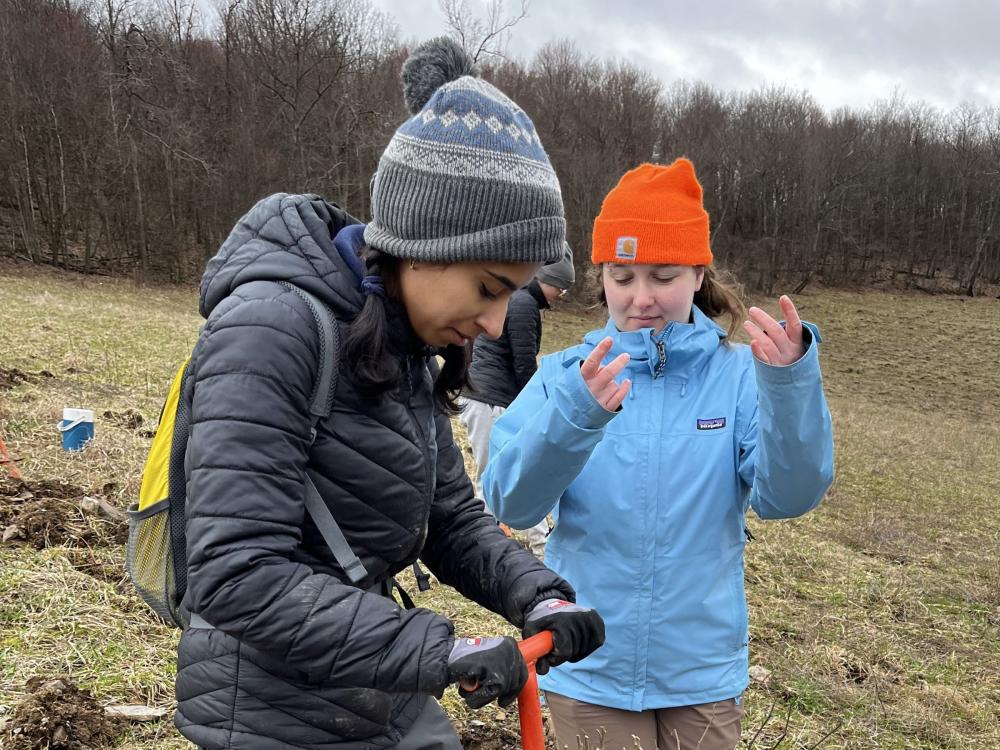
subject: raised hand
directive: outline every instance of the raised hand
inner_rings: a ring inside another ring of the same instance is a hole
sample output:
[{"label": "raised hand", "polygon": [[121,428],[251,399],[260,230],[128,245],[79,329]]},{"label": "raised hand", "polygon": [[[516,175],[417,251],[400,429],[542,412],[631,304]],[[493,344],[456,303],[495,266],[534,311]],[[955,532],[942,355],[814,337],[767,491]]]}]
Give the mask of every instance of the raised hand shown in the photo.
[{"label": "raised hand", "polygon": [[779,299],[779,304],[786,322],[784,327],[762,309],[753,306],[748,310],[751,320],[744,322],[744,327],[751,337],[751,348],[755,357],[763,363],[778,366],[791,365],[805,354],[801,320],[793,303],[787,295],[782,295]]},{"label": "raised hand", "polygon": [[595,348],[581,365],[581,372],[589,390],[601,406],[611,412],[616,411],[621,405],[630,388],[631,382],[628,378],[619,385],[615,380],[629,361],[629,355],[625,353],[621,354],[606,366],[600,365],[603,359],[611,349],[613,342],[610,337],[606,337]]}]

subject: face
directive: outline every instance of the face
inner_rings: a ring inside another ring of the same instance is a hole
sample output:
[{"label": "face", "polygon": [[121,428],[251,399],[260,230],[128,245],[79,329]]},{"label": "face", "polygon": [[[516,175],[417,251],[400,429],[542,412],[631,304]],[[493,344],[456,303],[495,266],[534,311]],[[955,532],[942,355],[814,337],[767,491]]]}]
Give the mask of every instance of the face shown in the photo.
[{"label": "face", "polygon": [[544,296],[549,304],[553,304],[556,300],[564,295],[568,291],[544,282],[539,282],[539,286]]},{"label": "face", "polygon": [[672,265],[624,264],[606,263],[602,269],[602,279],[610,315],[619,331],[633,331],[645,328],[652,328],[658,332],[670,322],[688,323],[690,319],[694,295],[701,287],[704,275],[704,267]]},{"label": "face", "polygon": [[450,344],[463,346],[482,333],[495,339],[502,334],[509,300],[512,293],[528,283],[541,265],[533,263],[497,263],[493,262],[438,264],[415,263],[413,267],[405,262],[400,265],[399,285],[401,298],[414,331],[421,340],[430,346],[441,347]]}]

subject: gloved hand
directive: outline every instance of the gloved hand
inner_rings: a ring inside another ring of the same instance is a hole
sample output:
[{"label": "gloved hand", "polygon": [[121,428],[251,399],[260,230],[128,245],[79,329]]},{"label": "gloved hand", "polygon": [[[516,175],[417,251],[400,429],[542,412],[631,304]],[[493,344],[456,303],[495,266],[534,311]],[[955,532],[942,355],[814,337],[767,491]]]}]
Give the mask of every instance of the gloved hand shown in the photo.
[{"label": "gloved hand", "polygon": [[527,666],[514,639],[509,637],[491,637],[487,638],[460,638],[456,640],[448,660],[449,680],[459,682],[459,693],[470,708],[479,709],[497,698],[500,706],[505,707],[514,702],[528,678]]},{"label": "gloved hand", "polygon": [[578,662],[600,647],[605,642],[605,627],[603,619],[595,610],[555,598],[544,600],[535,606],[526,616],[522,636],[526,638],[546,630],[551,631],[553,636],[553,649],[548,655],[541,657],[536,661],[535,667],[537,674],[546,674],[551,667],[567,662]]}]

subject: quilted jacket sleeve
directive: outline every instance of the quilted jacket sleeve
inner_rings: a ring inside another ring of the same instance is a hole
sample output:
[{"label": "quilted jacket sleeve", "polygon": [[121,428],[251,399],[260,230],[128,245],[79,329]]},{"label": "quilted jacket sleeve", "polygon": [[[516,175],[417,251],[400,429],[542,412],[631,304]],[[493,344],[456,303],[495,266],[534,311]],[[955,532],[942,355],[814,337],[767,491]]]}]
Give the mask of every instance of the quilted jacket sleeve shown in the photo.
[{"label": "quilted jacket sleeve", "polygon": [[250,289],[269,288],[268,294],[238,296],[246,287],[222,302],[213,314],[198,346],[188,459],[188,606],[217,628],[324,681],[391,692],[440,692],[447,684],[447,659],[453,641],[449,621],[425,609],[403,611],[387,598],[365,592],[291,561],[300,540],[305,513],[303,479],[307,464],[310,432],[309,399],[317,369],[318,339],[312,319],[293,294],[274,284],[250,284]]},{"label": "quilted jacket sleeve", "polygon": [[439,413],[437,419],[438,453],[436,493],[430,516],[428,538],[421,557],[439,580],[455,588],[466,597],[499,614],[518,627],[523,626],[523,615],[540,600],[552,597],[575,601],[575,592],[570,584],[544,565],[531,553],[501,531],[494,517],[485,512],[482,501],[476,498],[460,452],[454,441],[450,421],[445,415]]},{"label": "quilted jacket sleeve", "polygon": [[540,347],[540,313],[538,305],[527,291],[521,290],[512,297],[506,325],[515,383],[515,393],[521,391],[537,370],[537,357]]}]

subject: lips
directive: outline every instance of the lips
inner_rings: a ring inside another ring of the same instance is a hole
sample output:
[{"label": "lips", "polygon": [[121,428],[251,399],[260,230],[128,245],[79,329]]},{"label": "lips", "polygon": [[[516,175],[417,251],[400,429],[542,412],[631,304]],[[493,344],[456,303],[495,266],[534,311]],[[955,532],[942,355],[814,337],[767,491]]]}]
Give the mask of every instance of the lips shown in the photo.
[{"label": "lips", "polygon": [[454,328],[450,328],[448,329],[451,339],[451,343],[460,346],[466,346],[472,338],[470,337],[464,336],[461,332]]}]

